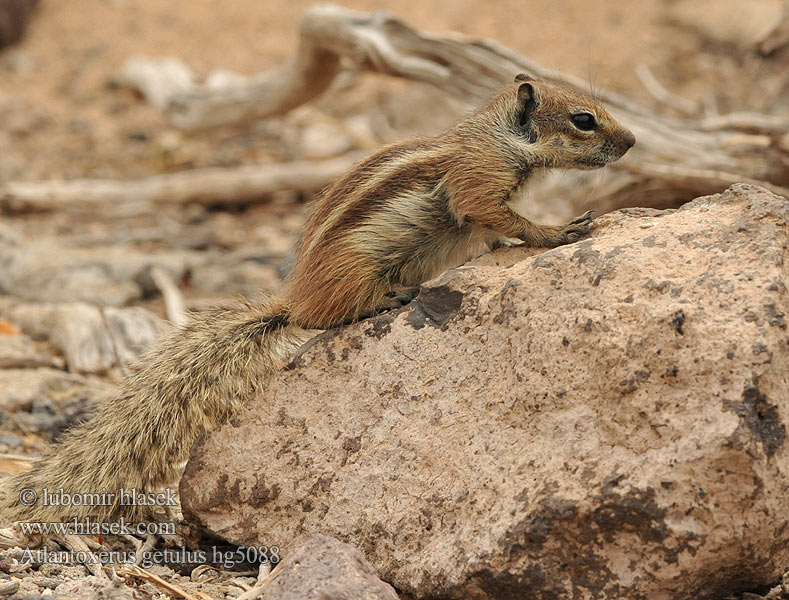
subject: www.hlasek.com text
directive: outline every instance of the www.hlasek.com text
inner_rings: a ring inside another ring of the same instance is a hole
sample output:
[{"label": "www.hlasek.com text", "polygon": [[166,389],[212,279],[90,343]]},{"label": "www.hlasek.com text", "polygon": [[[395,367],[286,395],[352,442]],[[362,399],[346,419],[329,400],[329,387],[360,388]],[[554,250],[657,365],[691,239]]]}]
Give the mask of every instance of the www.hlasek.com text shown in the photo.
[{"label": "www.hlasek.com text", "polygon": [[130,522],[121,517],[117,522],[110,522],[94,521],[89,517],[81,519],[75,518],[70,521],[60,522],[20,522],[19,526],[24,534],[66,535],[70,534],[87,536],[102,535],[137,535],[141,536],[154,535],[174,535],[176,531],[176,526],[174,522],[163,521],[159,522]]}]

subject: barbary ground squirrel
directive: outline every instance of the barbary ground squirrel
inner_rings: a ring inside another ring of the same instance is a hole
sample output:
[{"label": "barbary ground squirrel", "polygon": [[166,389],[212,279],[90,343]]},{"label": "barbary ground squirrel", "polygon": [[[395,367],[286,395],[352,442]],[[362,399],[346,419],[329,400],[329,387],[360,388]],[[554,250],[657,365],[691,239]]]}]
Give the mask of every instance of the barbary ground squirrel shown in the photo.
[{"label": "barbary ground squirrel", "polygon": [[62,490],[71,494],[117,492],[120,488],[151,492],[174,483],[197,437],[228,420],[276,370],[283,347],[294,346],[305,329],[325,329],[348,323],[407,302],[421,283],[461,263],[502,238],[518,238],[528,245],[553,247],[574,242],[590,230],[590,212],[560,227],[536,225],[507,206],[512,196],[536,171],[552,168],[596,169],[621,158],[635,142],[635,137],[591,98],[554,84],[520,75],[487,104],[439,137],[416,139],[392,145],[364,160],[331,186],[318,202],[308,223],[283,295],[268,301],[201,313],[170,334],[142,358],[135,372],[122,383],[118,396],[103,402],[94,418],[71,431],[28,471],[10,480],[0,501],[0,513],[14,520],[62,521],[89,516],[98,519],[145,516],[139,507],[125,506],[25,506],[19,502],[20,490]]}]

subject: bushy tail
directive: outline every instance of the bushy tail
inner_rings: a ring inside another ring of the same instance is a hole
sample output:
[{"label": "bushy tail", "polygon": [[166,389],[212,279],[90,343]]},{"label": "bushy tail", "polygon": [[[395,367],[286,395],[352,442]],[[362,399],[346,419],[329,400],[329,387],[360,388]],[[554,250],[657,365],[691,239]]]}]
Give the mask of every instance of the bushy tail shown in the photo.
[{"label": "bushy tail", "polygon": [[[104,401],[93,419],[71,431],[27,472],[11,479],[6,485],[0,503],[0,514],[16,521],[62,521],[90,516],[96,519],[107,519],[122,516],[139,520],[147,511],[140,507],[119,505],[119,489],[152,492],[175,482],[193,444],[200,435],[228,420],[243,402],[250,399],[276,368],[284,349],[297,343],[299,329],[290,323],[287,307],[280,301],[274,300],[262,305],[245,304],[238,307],[217,309],[195,316],[183,327],[175,330],[142,358],[136,372],[123,382],[118,396]],[[116,494],[111,506],[100,506],[96,496],[88,499],[85,506],[47,506],[43,504],[45,487],[49,493],[83,494]]]}]

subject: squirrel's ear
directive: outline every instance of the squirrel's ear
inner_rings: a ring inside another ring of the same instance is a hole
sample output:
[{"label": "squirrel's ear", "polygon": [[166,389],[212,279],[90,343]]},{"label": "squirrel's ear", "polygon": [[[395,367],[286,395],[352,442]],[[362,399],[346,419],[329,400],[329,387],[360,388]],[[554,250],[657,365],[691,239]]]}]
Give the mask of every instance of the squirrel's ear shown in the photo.
[{"label": "squirrel's ear", "polygon": [[534,111],[538,104],[538,97],[537,92],[532,83],[527,82],[523,82],[519,85],[517,93],[519,106],[518,121],[519,126],[525,131],[529,132],[528,138],[530,143],[537,142],[537,133],[531,122]]},{"label": "squirrel's ear", "polygon": [[532,103],[536,105],[537,101],[535,89],[532,83],[524,82],[519,85],[518,90],[518,97],[523,104]]},{"label": "squirrel's ear", "polygon": [[536,91],[534,87],[531,83],[525,82],[520,84],[517,92],[520,105],[520,109],[519,122],[521,126],[525,126],[529,121],[534,110],[538,103],[538,99]]},{"label": "squirrel's ear", "polygon": [[521,74],[516,75],[514,81],[515,82],[520,82],[533,81],[534,79],[530,76],[524,73],[519,73]]}]

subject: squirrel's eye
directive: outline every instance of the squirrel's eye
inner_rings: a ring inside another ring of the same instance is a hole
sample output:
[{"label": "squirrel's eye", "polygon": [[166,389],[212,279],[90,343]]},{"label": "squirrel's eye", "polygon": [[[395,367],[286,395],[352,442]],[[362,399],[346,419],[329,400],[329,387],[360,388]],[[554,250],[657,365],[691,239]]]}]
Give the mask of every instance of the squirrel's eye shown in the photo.
[{"label": "squirrel's eye", "polygon": [[593,115],[588,113],[579,113],[571,116],[571,120],[574,125],[579,129],[584,131],[588,131],[596,129],[597,124]]}]

